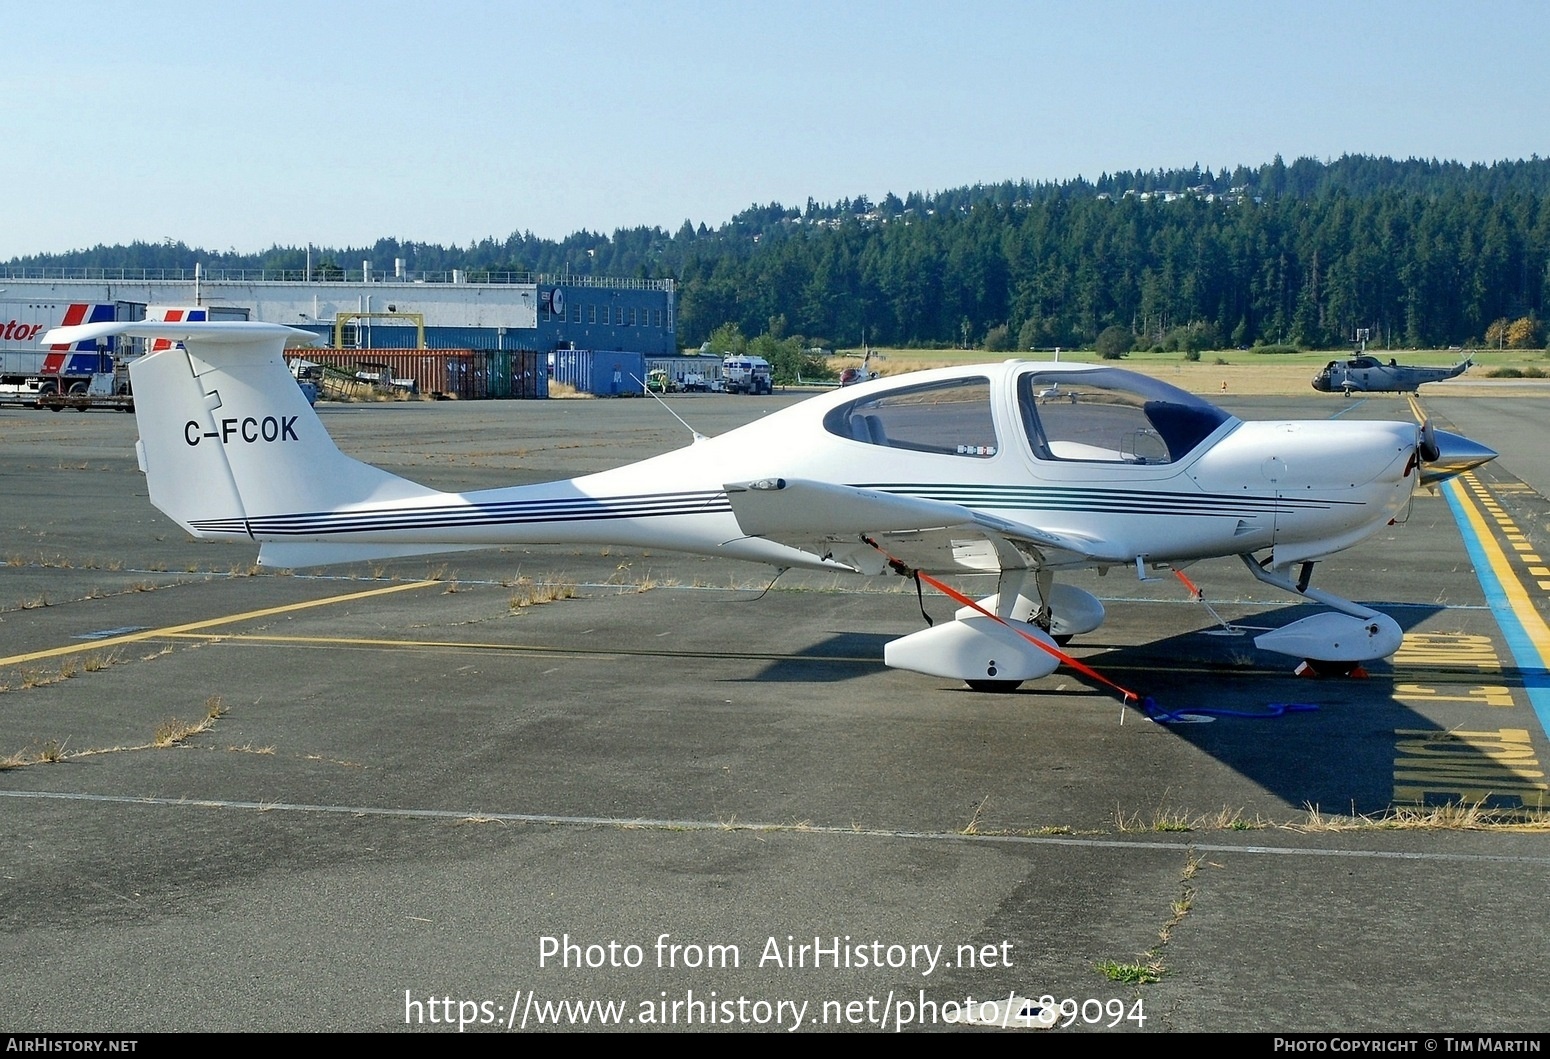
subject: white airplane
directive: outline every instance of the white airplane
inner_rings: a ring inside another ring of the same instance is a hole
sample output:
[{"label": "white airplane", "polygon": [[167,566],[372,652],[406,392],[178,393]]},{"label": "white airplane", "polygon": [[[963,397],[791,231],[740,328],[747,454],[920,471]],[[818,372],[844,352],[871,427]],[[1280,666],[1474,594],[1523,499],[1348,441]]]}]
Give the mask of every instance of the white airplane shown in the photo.
[{"label": "white airplane", "polygon": [[[348,457],[335,446],[284,364],[283,347],[314,341],[311,333],[265,323],[111,322],[52,330],[45,345],[123,334],[181,342],[131,366],[140,438],[136,448],[152,502],[196,537],[258,542],[260,565],[291,568],[522,543],[606,544],[668,549],[792,567],[874,574],[995,574],[998,592],[976,602],[964,597],[954,619],[886,644],[885,664],[1000,692],[1049,674],[1065,657],[1056,642],[1097,628],[1105,614],[1098,598],[1055,577],[1075,568],[1175,569],[1201,559],[1236,555],[1256,579],[1329,609],[1256,637],[1257,646],[1339,671],[1395,652],[1403,634],[1392,617],[1309,585],[1314,563],[1369,537],[1404,511],[1416,489],[1495,458],[1490,448],[1411,422],[1245,422],[1176,387],[1113,367],[1021,362],[935,370],[878,380],[819,395],[721,436],[614,470],[546,484],[462,493],[438,492]],[[1041,403],[1037,396],[1057,386],[1075,399]]]}]

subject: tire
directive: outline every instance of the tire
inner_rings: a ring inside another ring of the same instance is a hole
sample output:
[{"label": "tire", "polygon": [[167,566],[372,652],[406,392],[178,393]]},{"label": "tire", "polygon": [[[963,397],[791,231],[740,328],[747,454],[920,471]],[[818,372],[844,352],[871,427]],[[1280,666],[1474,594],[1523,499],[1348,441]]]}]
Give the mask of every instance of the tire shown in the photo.
[{"label": "tire", "polygon": [[970,690],[981,693],[996,693],[1003,694],[1015,692],[1020,686],[1023,681],[1013,680],[976,679],[964,681]]},{"label": "tire", "polygon": [[1320,677],[1344,677],[1349,675],[1362,665],[1359,661],[1334,661],[1311,659],[1305,659],[1306,663],[1315,674]]}]

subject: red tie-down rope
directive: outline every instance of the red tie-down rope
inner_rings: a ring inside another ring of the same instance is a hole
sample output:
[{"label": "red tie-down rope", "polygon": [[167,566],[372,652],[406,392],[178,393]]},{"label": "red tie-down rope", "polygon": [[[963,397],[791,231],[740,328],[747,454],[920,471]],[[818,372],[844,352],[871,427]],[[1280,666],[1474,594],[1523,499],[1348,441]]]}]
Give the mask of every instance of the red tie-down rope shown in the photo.
[{"label": "red tie-down rope", "polygon": [[[1119,685],[1058,648],[1029,635],[942,582],[922,572],[911,570],[909,574],[939,590],[953,599],[1004,625],[1032,644],[1057,658],[1066,665],[1119,692],[1128,706],[1133,700],[1149,719],[1164,724],[1191,721],[1203,716],[1257,720],[1281,717],[1288,713],[1316,711],[1317,705],[1298,703],[1271,703],[1265,711],[1254,712],[1215,707],[1168,711],[1162,710],[1151,696],[1142,696]],[[1196,593],[1200,591],[1180,572],[1178,577]]]},{"label": "red tie-down rope", "polygon": [[917,577],[962,605],[966,605],[982,615],[989,617],[1010,629],[1025,640],[1054,657],[1063,664],[1119,692],[1127,704],[1133,702],[1150,712],[1154,704],[1150,697],[1144,697],[1114,682],[1084,663],[1063,651],[1057,646],[1045,642],[1017,628],[1000,616],[988,611],[978,603],[935,578],[920,571],[914,571]]},{"label": "red tie-down rope", "polygon": [[1203,592],[1184,574],[1182,570],[1174,569],[1173,572],[1177,578],[1181,581],[1190,593],[1193,598],[1198,601],[1203,601]]},{"label": "red tie-down rope", "polygon": [[1119,692],[1126,704],[1134,702],[1149,714],[1157,707],[1150,697],[1144,697],[1114,682],[1055,646],[1030,635],[999,616],[983,608],[979,603],[941,581],[919,570],[912,568],[883,549],[871,537],[862,538],[883,555],[892,569],[901,574],[927,584],[957,602],[1003,625],[1031,644],[1054,657],[1063,664]]},{"label": "red tie-down rope", "polygon": [[[873,538],[863,537],[865,541],[885,557],[891,569],[916,581],[917,589],[923,581],[955,601],[1003,625],[1033,645],[1069,667],[1120,693],[1126,705],[1134,702],[1152,721],[1165,724],[1192,721],[1204,716],[1257,720],[1277,718],[1289,713],[1316,711],[1318,706],[1304,703],[1270,703],[1265,711],[1251,712],[1218,707],[1198,707],[1174,711],[1163,711],[1151,696],[1142,696],[1110,680],[1097,671],[1054,646],[1028,634],[938,579],[909,566],[880,547]],[[1174,570],[1179,579],[1197,599],[1203,600],[1203,592],[1180,571]]]}]

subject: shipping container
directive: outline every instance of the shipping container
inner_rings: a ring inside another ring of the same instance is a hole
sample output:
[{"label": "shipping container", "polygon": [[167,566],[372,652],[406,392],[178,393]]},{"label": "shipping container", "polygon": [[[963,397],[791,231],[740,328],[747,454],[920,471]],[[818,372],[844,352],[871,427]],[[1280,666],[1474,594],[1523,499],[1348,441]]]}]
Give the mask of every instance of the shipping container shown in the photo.
[{"label": "shipping container", "polygon": [[461,399],[513,398],[528,399],[548,397],[547,378],[540,354],[526,350],[314,349],[288,349],[288,359],[336,368],[380,389],[397,389],[428,396],[455,397]]},{"label": "shipping container", "polygon": [[570,386],[578,391],[601,396],[613,396],[642,393],[645,388],[646,370],[644,353],[632,352],[561,349],[549,354],[551,380]]}]

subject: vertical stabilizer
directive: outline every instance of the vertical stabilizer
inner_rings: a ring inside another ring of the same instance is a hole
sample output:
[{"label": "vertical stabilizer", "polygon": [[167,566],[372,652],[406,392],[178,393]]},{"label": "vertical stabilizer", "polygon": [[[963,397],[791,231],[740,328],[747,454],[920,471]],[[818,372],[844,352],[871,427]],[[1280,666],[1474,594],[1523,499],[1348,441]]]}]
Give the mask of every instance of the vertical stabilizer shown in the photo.
[{"label": "vertical stabilizer", "polygon": [[90,325],[52,330],[44,341],[75,341],[119,334],[181,343],[142,358],[130,367],[140,438],[136,449],[153,504],[198,537],[252,537],[248,521],[330,511],[343,507],[436,495],[434,491],[344,455],[335,446],[283,361],[286,342],[315,341],[313,334],[274,324],[235,322],[204,323],[140,321]]}]

